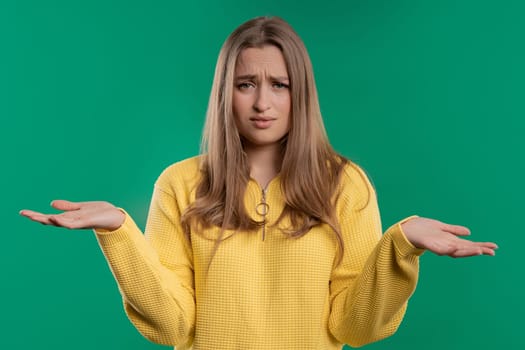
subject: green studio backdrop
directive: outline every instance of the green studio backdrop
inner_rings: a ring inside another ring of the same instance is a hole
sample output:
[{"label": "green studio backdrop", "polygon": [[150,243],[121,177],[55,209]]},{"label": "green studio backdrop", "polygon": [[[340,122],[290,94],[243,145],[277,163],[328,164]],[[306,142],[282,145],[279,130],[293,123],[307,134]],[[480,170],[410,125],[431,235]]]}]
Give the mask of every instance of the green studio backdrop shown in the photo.
[{"label": "green studio backdrop", "polygon": [[524,19],[525,5],[520,1],[277,1],[71,1],[3,0],[0,4],[0,80],[2,219],[2,307],[0,349],[161,349],[141,337],[125,317],[117,287],[91,232],[62,230],[36,224],[17,216],[21,208],[48,211],[50,199],[106,200],[125,207],[143,228],[154,180],[167,165],[197,153],[216,58],[223,40],[239,24],[257,15],[279,15],[289,21],[305,41],[314,63],[323,116],[334,147],[367,169],[377,189],[384,229],[407,215],[417,214],[471,227],[473,240],[494,240],[501,246],[497,256],[455,260],[426,253],[422,258],[419,285],[400,330],[390,339],[365,347],[369,349],[523,349],[524,279],[521,255],[525,241],[523,230],[524,126],[523,86],[525,79]]}]

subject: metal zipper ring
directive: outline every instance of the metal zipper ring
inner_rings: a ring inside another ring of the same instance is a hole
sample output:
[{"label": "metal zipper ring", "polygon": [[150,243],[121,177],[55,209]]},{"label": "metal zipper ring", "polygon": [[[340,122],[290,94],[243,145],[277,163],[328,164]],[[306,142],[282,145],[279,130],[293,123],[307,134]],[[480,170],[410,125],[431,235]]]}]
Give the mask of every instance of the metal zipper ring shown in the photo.
[{"label": "metal zipper ring", "polygon": [[256,213],[261,216],[266,216],[266,215],[269,211],[269,205],[266,203],[259,203],[256,207]]}]

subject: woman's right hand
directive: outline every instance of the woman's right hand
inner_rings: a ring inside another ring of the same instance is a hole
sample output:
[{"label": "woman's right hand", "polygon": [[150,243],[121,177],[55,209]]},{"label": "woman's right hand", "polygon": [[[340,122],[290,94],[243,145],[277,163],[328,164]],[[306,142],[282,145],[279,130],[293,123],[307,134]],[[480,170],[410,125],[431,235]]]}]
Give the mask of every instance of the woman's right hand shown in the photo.
[{"label": "woman's right hand", "polygon": [[125,219],[125,214],[120,210],[110,203],[102,201],[78,202],[74,202],[63,200],[55,200],[50,203],[53,208],[63,211],[62,213],[54,214],[45,214],[29,210],[21,210],[20,215],[24,216],[34,221],[47,225],[52,225],[72,229],[102,229],[110,231],[116,230],[122,225]]}]

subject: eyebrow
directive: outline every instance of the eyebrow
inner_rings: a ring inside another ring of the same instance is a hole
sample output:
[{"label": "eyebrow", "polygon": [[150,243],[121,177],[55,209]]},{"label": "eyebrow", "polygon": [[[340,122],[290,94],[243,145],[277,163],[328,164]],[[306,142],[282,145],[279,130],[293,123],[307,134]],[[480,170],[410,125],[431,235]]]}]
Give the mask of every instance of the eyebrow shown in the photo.
[{"label": "eyebrow", "polygon": [[[236,76],[235,79],[236,80],[254,80],[258,77],[256,75],[252,75],[249,74],[245,75]],[[287,76],[281,76],[273,77],[275,76],[270,76],[270,79],[273,80],[278,81],[282,81],[289,80],[289,77]]]}]

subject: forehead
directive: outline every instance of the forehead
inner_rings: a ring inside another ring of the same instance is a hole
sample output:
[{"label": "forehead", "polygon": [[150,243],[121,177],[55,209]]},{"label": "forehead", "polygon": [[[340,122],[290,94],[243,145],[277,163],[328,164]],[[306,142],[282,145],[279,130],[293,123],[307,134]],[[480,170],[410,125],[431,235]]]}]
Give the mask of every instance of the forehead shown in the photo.
[{"label": "forehead", "polygon": [[236,63],[235,72],[236,75],[252,74],[266,74],[283,76],[287,76],[287,71],[285,59],[280,49],[272,45],[268,45],[260,47],[243,49],[239,55]]}]

